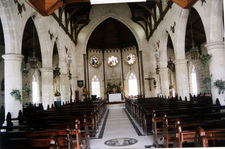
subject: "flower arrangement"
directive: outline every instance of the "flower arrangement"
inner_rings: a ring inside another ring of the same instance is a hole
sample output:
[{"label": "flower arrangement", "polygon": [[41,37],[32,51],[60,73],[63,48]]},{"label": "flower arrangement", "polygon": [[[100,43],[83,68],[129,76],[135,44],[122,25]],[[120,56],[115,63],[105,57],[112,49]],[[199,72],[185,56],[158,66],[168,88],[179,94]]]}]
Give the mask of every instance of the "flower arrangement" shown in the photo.
[{"label": "flower arrangement", "polygon": [[17,89],[13,89],[11,93],[9,94],[14,97],[21,102],[19,103],[22,103],[22,100],[20,91]]},{"label": "flower arrangement", "polygon": [[54,96],[61,96],[61,94],[56,88],[56,91],[54,91]]}]

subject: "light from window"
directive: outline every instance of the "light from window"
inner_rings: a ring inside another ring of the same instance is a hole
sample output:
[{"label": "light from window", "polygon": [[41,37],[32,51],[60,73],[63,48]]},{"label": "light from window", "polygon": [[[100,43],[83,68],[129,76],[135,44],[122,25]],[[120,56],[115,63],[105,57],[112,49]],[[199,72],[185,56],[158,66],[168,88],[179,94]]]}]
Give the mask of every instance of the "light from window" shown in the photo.
[{"label": "light from window", "polygon": [[196,95],[197,95],[197,79],[195,70],[195,66],[193,66],[192,71],[192,86],[193,94]]},{"label": "light from window", "polygon": [[38,92],[38,83],[35,81],[33,81],[32,84],[32,91],[33,103],[38,103],[39,102],[38,97],[39,99]]},{"label": "light from window", "polygon": [[92,79],[92,95],[97,95],[97,97],[100,97],[100,82],[97,76],[95,75]]},{"label": "light from window", "polygon": [[130,65],[134,64],[134,63],[136,59],[134,54],[129,54],[126,58],[127,63]]},{"label": "light from window", "polygon": [[116,66],[118,63],[118,58],[114,56],[112,56],[108,58],[108,64],[111,66]]},{"label": "light from window", "polygon": [[129,82],[128,80],[129,88],[129,96],[134,96],[138,95],[137,80],[136,76],[132,73],[131,73],[129,77]]}]

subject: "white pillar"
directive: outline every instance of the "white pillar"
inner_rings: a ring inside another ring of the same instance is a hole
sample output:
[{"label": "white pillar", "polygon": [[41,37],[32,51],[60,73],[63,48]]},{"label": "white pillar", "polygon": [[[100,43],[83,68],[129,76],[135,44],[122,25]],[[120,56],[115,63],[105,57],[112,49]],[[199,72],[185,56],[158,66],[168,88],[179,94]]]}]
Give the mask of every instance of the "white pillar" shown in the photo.
[{"label": "white pillar", "polygon": [[161,68],[160,69],[160,74],[161,88],[162,94],[164,98],[165,96],[168,97],[169,95],[169,81],[168,77],[169,79],[168,74],[168,68],[167,67]]},{"label": "white pillar", "polygon": [[208,52],[208,54],[212,55],[212,56],[209,62],[209,66],[210,74],[212,74],[211,90],[213,99],[213,103],[215,103],[217,97],[220,101],[221,105],[225,105],[225,94],[219,94],[218,92],[218,88],[214,87],[214,82],[218,79],[223,79],[221,80],[225,81],[225,65],[224,61],[225,57],[224,46],[224,42],[216,42],[212,43],[208,43],[205,47],[207,48]]},{"label": "white pillar", "polygon": [[54,104],[54,97],[53,80],[53,68],[51,67],[47,67],[39,69],[41,70],[42,84],[42,102],[44,109],[47,109],[48,104],[51,107],[52,104]]},{"label": "white pillar", "polygon": [[183,101],[184,99],[185,101],[185,97],[187,97],[187,100],[191,99],[189,97],[189,86],[187,66],[187,59],[178,59],[176,60],[175,61],[176,77],[177,86],[178,98],[181,97]]},{"label": "white pillar", "polygon": [[10,94],[11,93],[13,89],[15,89],[19,90],[21,94],[21,99],[22,97],[22,77],[21,66],[22,60],[24,56],[19,54],[6,54],[2,56],[4,58],[5,68],[5,107],[5,114],[6,116],[9,111],[11,114],[12,118],[16,118],[18,115],[19,110],[22,110],[22,103],[19,102],[21,101],[16,100],[14,96],[13,98]]},{"label": "white pillar", "polygon": [[70,94],[69,89],[70,85],[68,75],[66,74],[61,74],[60,77],[60,85],[61,99],[61,103],[63,103],[64,102],[65,104],[67,100],[68,102],[70,98],[69,97],[69,92]]}]

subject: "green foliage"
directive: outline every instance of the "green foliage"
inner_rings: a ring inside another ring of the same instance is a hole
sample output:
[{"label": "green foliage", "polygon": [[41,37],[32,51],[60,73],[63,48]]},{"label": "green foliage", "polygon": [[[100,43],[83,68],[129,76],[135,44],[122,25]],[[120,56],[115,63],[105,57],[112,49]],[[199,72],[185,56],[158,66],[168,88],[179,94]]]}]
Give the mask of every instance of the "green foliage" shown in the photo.
[{"label": "green foliage", "polygon": [[205,77],[202,81],[203,85],[207,90],[207,92],[210,92],[211,84],[211,79],[212,75],[209,77]]},{"label": "green foliage", "polygon": [[25,93],[26,91],[29,99],[30,97],[30,92],[31,94],[30,86],[26,84],[27,85],[23,86],[23,90]]},{"label": "green foliage", "polygon": [[20,91],[17,89],[13,89],[15,90],[11,90],[13,91],[9,94],[14,97],[21,102],[19,103],[22,103],[22,100]]},{"label": "green foliage", "polygon": [[27,77],[28,77],[29,69],[29,68],[26,63],[22,63],[21,68],[21,70],[24,76]]},{"label": "green foliage", "polygon": [[216,80],[214,83],[214,86],[218,88],[218,93],[221,94],[222,93],[223,95],[225,88],[225,80],[224,82],[221,78],[220,80]]},{"label": "green foliage", "polygon": [[201,60],[201,62],[204,68],[206,64],[210,59],[211,59],[212,55],[206,54],[207,55],[203,55],[200,60]]}]

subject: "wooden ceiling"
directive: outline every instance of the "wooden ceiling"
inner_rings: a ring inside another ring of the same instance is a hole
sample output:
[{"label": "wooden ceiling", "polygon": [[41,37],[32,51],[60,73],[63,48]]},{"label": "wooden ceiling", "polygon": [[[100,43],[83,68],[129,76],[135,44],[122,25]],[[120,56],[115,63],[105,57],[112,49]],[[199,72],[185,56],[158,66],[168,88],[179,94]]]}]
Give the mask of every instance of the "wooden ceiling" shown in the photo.
[{"label": "wooden ceiling", "polygon": [[[56,10],[60,7],[64,5],[65,4],[70,4],[86,2],[90,3],[90,0],[26,0],[26,2],[41,14],[44,16],[46,16],[50,15]],[[198,0],[171,0],[183,8],[187,8],[188,9],[192,7]],[[147,2],[150,1],[155,1],[153,0],[146,0]]]},{"label": "wooden ceiling", "polygon": [[107,49],[118,48],[120,49],[124,47],[136,46],[137,44],[136,40],[133,34],[132,33],[125,25],[118,21],[112,18],[109,18],[101,23],[93,32],[89,40],[88,45],[88,49],[92,48],[93,49]]},{"label": "wooden ceiling", "polygon": [[[137,45],[136,39],[130,30],[123,24],[115,19],[109,18],[101,23],[93,32],[88,42],[88,48],[106,49],[115,48],[124,48],[122,47]],[[58,14],[52,13],[52,15],[59,24],[70,37],[75,44],[77,43],[77,37],[81,29],[86,26],[89,22],[89,13],[91,9],[92,5],[90,5],[89,0],[63,0],[63,5],[57,9],[59,9]],[[161,21],[173,3],[168,1],[168,5],[164,12],[162,9],[162,1],[149,0],[149,1],[142,3],[128,3],[128,5],[131,10],[132,16],[132,20],[138,24],[142,27],[146,34],[146,40],[149,40],[152,35],[157,28],[157,26]],[[200,18],[197,12],[193,9],[191,12],[191,19],[194,39],[195,45],[199,46],[206,41],[205,36],[204,29]],[[32,23],[27,23],[27,26],[31,26],[26,28],[24,32],[23,43],[23,51],[30,51],[28,56],[32,56],[33,42],[32,32]],[[185,46],[187,52],[191,47],[191,43],[190,18],[188,20],[186,35]],[[35,42],[37,53],[36,51],[37,57],[41,58],[38,37],[35,37],[36,44]],[[160,19],[156,20],[156,7],[158,7],[160,12]],[[168,40],[168,47],[172,47],[172,42]],[[46,6],[46,8],[50,8],[50,6]],[[64,17],[67,20],[63,20]],[[67,22],[64,24],[61,22]],[[52,1],[47,0],[51,3]],[[155,22],[150,22],[153,20]],[[38,2],[37,0],[34,1]]]}]

